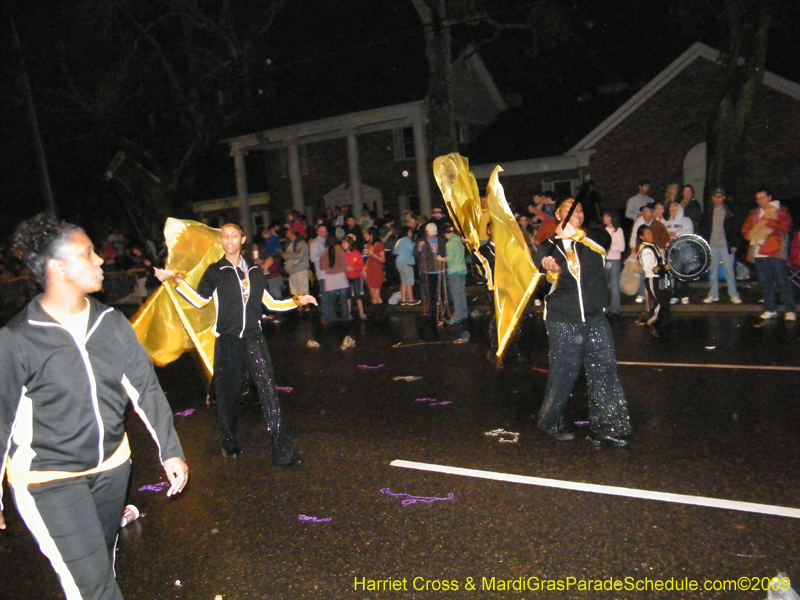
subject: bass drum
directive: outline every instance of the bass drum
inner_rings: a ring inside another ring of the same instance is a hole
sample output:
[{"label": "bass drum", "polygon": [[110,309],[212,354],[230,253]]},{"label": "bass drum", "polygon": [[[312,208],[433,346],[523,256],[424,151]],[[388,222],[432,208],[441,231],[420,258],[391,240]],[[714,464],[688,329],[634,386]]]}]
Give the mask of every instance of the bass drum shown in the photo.
[{"label": "bass drum", "polygon": [[709,244],[702,237],[692,234],[678,236],[667,247],[665,255],[666,262],[670,265],[670,272],[677,280],[688,281],[697,279],[705,273],[710,266],[711,258],[711,252]]}]

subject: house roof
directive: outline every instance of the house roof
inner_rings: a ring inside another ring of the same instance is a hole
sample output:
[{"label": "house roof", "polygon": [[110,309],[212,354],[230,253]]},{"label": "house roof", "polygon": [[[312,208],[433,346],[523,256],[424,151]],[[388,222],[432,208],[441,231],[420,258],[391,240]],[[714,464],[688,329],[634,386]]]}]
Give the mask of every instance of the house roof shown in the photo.
[{"label": "house roof", "polygon": [[[595,101],[583,108],[580,104],[565,104],[560,114],[557,107],[542,106],[540,110],[528,111],[513,109],[506,111],[490,129],[484,137],[473,145],[473,152],[468,152],[476,178],[488,177],[495,164],[502,163],[506,175],[539,173],[585,166],[596,144],[699,58],[715,62],[719,60],[720,52],[697,41],[609,115],[598,111],[609,110],[609,104]],[[766,71],[762,84],[800,101],[800,84]],[[586,135],[576,128],[592,122],[597,123]],[[549,121],[561,124],[546,130],[536,124]],[[571,115],[565,119],[564,109]],[[499,140],[499,145],[492,143]]]},{"label": "house roof", "polygon": [[[302,137],[305,143],[340,137],[346,129],[356,129],[361,133],[411,125],[411,120],[415,118],[426,118],[423,112],[427,98],[407,90],[395,98],[408,98],[416,95],[417,99],[389,105],[365,106],[353,112],[336,111],[332,114],[319,114],[319,118],[310,118],[308,113],[303,113],[306,117],[301,120],[288,118],[286,114],[277,116],[272,127],[256,132],[233,136],[222,141],[231,145],[232,150],[252,148],[269,148],[284,145],[287,140]],[[468,44],[453,62],[454,76],[463,87],[473,87],[477,81],[482,87],[485,97],[497,114],[507,108],[505,100],[480,55],[472,44]],[[456,105],[456,110],[470,111],[469,103],[463,102]]]},{"label": "house roof", "polygon": [[[696,42],[679,57],[641,89],[624,104],[570,149],[565,154],[570,155],[593,148],[601,139],[622,122],[695,61],[700,58],[715,62],[719,60],[720,52],[700,42]],[[800,100],[800,84],[796,83],[767,71],[763,80],[764,85],[788,95],[793,98]]]}]

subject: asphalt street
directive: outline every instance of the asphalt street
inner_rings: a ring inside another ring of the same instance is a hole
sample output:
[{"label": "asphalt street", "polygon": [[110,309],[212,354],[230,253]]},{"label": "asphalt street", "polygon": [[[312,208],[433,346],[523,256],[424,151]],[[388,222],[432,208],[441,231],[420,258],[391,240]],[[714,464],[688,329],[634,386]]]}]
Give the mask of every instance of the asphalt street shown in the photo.
[{"label": "asphalt street", "polygon": [[[240,432],[243,454],[237,460],[221,457],[213,407],[205,404],[205,386],[191,353],[157,372],[172,406],[191,472],[189,485],[177,499],[139,488],[164,481],[153,442],[134,414],[128,424],[134,463],[129,499],[144,514],[121,531],[116,574],[126,600],[181,599],[215,600],[365,599],[624,598],[768,598],[764,584],[782,570],[800,591],[800,350],[798,325],[782,321],[761,324],[754,309],[728,313],[676,312],[674,337],[656,341],[629,311],[613,324],[620,374],[636,434],[629,448],[595,447],[586,440],[586,391],[583,377],[570,400],[569,415],[582,435],[573,442],[557,442],[539,434],[533,418],[541,403],[548,370],[547,341],[540,312],[526,318],[520,336],[525,360],[497,370],[487,359],[486,316],[472,319],[470,341],[457,344],[460,332],[426,324],[420,314],[390,309],[387,321],[359,323],[348,329],[293,315],[283,324],[264,324],[286,417],[305,462],[291,469],[272,466],[264,423],[256,404],[243,405]],[[10,503],[6,504],[7,531],[0,533],[0,597],[11,599],[63,598],[57,580]],[[688,496],[710,505],[698,506],[678,497],[648,497],[650,492]],[[357,341],[354,349],[339,348],[348,332]],[[445,466],[489,473],[447,473]],[[773,514],[776,506],[794,509],[790,514]],[[394,460],[433,466],[433,472]],[[727,508],[722,501],[751,503]]]}]

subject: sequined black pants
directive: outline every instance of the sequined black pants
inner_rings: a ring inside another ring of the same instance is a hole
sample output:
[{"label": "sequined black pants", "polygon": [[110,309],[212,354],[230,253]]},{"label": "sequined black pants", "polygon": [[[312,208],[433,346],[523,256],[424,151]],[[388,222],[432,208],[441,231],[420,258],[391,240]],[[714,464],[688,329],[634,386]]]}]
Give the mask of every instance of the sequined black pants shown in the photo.
[{"label": "sequined black pants", "polygon": [[256,387],[269,433],[272,439],[272,458],[276,464],[288,464],[294,456],[294,452],[291,440],[282,423],[281,411],[274,380],[272,363],[263,334],[259,333],[242,338],[235,335],[222,335],[217,338],[215,348],[215,365],[214,382],[217,399],[218,424],[224,444],[238,446],[237,431],[238,412],[245,370],[248,372]]},{"label": "sequined black pants", "polygon": [[601,315],[583,323],[545,322],[550,350],[548,379],[544,401],[538,415],[538,427],[548,431],[563,431],[569,429],[565,421],[564,410],[583,365],[587,379],[589,419],[591,431],[597,435],[631,435],[631,426],[624,394],[617,376],[614,340],[607,318]]}]

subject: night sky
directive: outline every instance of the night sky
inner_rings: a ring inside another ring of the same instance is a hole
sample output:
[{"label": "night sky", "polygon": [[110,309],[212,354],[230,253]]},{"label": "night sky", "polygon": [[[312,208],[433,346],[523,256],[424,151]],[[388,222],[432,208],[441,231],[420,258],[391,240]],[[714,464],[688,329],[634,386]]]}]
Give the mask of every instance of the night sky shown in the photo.
[{"label": "night sky", "polygon": [[[567,34],[552,45],[543,44],[533,56],[529,32],[508,30],[489,45],[484,43],[493,33],[486,25],[461,25],[452,29],[455,55],[468,43],[476,44],[503,94],[516,94],[523,104],[502,116],[499,125],[514,130],[527,127],[529,133],[513,143],[472,149],[475,159],[504,161],[563,152],[698,39],[719,48],[724,32],[711,26],[688,32],[670,11],[671,3],[638,3],[625,0],[579,1],[559,3]],[[423,98],[428,84],[422,27],[410,0],[313,0],[288,3],[256,50],[259,68],[254,71],[253,86],[258,110],[246,120],[231,124],[226,136]],[[89,142],[103,124],[72,117],[68,89],[52,89],[62,46],[86,45],[87,67],[82,75],[89,78],[92,65],[115,53],[113,46],[92,48],[90,25],[84,24],[79,11],[58,0],[31,0],[17,5],[15,15],[33,87],[56,199],[66,216],[102,211],[115,203],[116,193],[102,184],[102,174],[118,149],[113,142]],[[0,68],[0,131],[3,141],[0,159],[0,204],[3,208],[3,231],[8,231],[11,222],[42,208],[24,106],[19,103],[12,64],[7,61]],[[768,68],[789,79],[800,81],[800,42],[794,30],[798,9],[794,7],[772,32]],[[198,200],[233,192],[232,164],[223,146],[213,145],[199,163],[201,174],[192,199]],[[492,16],[501,22],[517,19],[530,3],[511,0],[494,0]],[[168,115],[179,109],[156,90],[139,90],[153,111]],[[631,86],[628,91],[612,96],[596,94],[599,86],[624,82]],[[119,116],[133,131],[146,125],[134,111]],[[208,98],[219,91],[195,85],[186,94]],[[1,41],[5,53],[12,46],[6,26]],[[82,0],[80,6],[104,6],[105,0]],[[162,128],[166,143],[172,134],[168,127]]]}]

